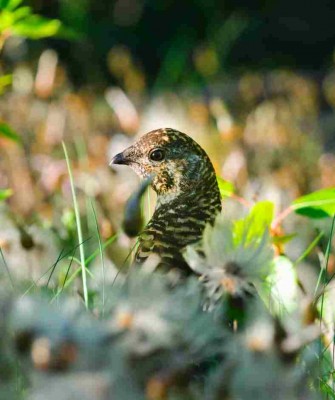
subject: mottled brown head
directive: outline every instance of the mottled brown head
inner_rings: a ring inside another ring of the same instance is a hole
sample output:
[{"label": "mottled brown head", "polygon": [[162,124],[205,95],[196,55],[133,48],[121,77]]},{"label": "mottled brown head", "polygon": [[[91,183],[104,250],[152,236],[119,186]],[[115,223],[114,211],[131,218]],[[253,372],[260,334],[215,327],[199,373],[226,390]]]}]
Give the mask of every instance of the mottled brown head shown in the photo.
[{"label": "mottled brown head", "polygon": [[138,248],[135,257],[136,263],[142,263],[153,253],[159,254],[161,262],[160,266],[165,269],[177,268],[187,273],[191,272],[182,255],[182,251],[187,245],[200,240],[206,223],[213,223],[217,214],[221,209],[221,203],[220,194],[213,166],[204,150],[193,140],[187,135],[172,129],[165,128],[150,132],[139,139],[136,143],[114,157],[111,163],[128,165],[143,178],[152,177],[152,188],[157,192],[157,203],[153,216],[140,235]]},{"label": "mottled brown head", "polygon": [[202,181],[204,175],[214,171],[211,163],[207,155],[204,151],[195,141],[185,134],[169,128],[165,128],[149,132],[138,140],[136,143],[115,156],[112,161],[113,164],[122,164],[129,165],[137,174],[143,178],[153,176],[152,187],[157,193],[159,197],[175,198],[191,189]]}]

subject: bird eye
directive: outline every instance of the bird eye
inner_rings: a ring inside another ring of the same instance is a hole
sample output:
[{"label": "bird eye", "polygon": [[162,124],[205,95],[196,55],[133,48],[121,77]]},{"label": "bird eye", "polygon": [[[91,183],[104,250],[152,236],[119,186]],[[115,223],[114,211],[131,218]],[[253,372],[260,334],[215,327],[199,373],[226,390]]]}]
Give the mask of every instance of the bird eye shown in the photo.
[{"label": "bird eye", "polygon": [[149,154],[149,159],[153,161],[162,161],[164,159],[165,155],[165,153],[163,149],[153,149]]}]

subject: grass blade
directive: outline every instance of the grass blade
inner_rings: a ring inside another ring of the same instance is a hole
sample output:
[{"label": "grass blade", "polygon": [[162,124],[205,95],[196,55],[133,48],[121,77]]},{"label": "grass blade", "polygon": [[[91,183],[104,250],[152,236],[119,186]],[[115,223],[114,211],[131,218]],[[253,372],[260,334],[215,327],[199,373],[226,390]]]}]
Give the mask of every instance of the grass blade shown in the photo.
[{"label": "grass blade", "polygon": [[[79,273],[81,270],[82,269],[78,269],[74,271],[70,277],[69,276],[63,286],[62,290],[66,289],[72,282]],[[116,240],[117,235],[115,235],[111,237],[102,245],[102,249],[105,249],[109,245],[114,242],[115,238]],[[98,249],[88,257],[85,261],[86,265],[96,257],[99,252],[99,249]],[[77,262],[77,259],[74,257],[72,257],[73,261]],[[88,269],[86,272],[90,273]],[[58,295],[57,293],[56,296]]]},{"label": "grass blade", "polygon": [[[332,220],[332,223],[329,237],[325,254],[324,261],[325,259],[324,267],[322,268],[323,274],[323,281],[324,285],[321,296],[320,297],[321,301],[320,308],[320,330],[322,327],[323,317],[323,313],[325,294],[326,288],[330,281],[330,280],[327,281],[328,266],[330,253],[331,253],[332,241],[334,232],[335,218],[335,213]],[[333,346],[331,350],[332,356],[332,366],[331,364],[332,370],[334,367],[334,344],[333,340],[334,336],[334,332],[332,332],[332,346]],[[333,388],[331,389],[334,394],[334,379],[332,376],[332,384]],[[322,356],[322,351],[321,344],[320,345],[320,353]],[[319,365],[320,369],[321,365]]]},{"label": "grass blade", "polygon": [[319,242],[324,235],[324,232],[320,232],[317,237],[313,240],[307,248],[298,258],[294,263],[296,265],[306,258]]},{"label": "grass blade", "polygon": [[75,189],[74,185],[74,181],[73,177],[72,170],[66,147],[64,142],[62,142],[63,148],[64,153],[67,165],[69,176],[74,208],[76,221],[78,238],[78,242],[80,243],[79,248],[81,265],[81,269],[83,289],[84,300],[86,308],[88,308],[88,295],[87,280],[85,264],[85,255],[83,243],[83,238],[79,210]]},{"label": "grass blade", "polygon": [[334,231],[335,219],[335,214],[332,220],[332,221],[332,222],[329,240],[328,241],[325,256],[325,265],[324,269],[323,267],[325,280],[324,285],[324,289],[321,298],[321,303],[320,318],[322,322],[322,318],[324,299],[324,291],[326,287],[329,283],[329,281],[327,281],[327,277],[329,258],[331,250],[331,245]]},{"label": "grass blade", "polygon": [[1,247],[0,248],[0,254],[3,261],[4,266],[7,274],[9,278],[10,282],[14,292],[15,292],[15,286],[14,281],[11,274],[8,266],[3,253]]},{"label": "grass blade", "polygon": [[[86,265],[89,265],[90,261],[91,263],[99,253],[100,251],[99,247],[98,249],[94,251],[91,255],[87,257],[85,261]],[[105,243],[103,243],[102,248],[103,250],[107,248],[108,246],[114,242],[117,237],[117,234],[115,234],[108,239],[107,239]]]},{"label": "grass blade", "polygon": [[[72,251],[72,255],[70,258],[70,262],[66,272],[66,274],[61,288],[58,288],[57,292],[52,299],[50,303],[52,304],[54,300],[58,298],[58,297],[63,291],[68,280],[68,276],[73,262],[75,253],[77,248],[74,248],[73,253]],[[79,269],[78,270],[79,272]]]},{"label": "grass blade", "polygon": [[76,251],[76,250],[75,248],[72,254],[72,257],[71,257],[69,265],[67,269],[66,274],[64,278],[63,284],[61,290],[62,292],[67,281],[68,277],[73,261],[74,256]]},{"label": "grass blade", "polygon": [[[72,253],[73,249],[67,252],[63,255],[62,254],[64,249],[63,248],[57,258],[56,262],[51,265],[38,279],[31,284],[21,296],[22,297],[23,297],[29,293],[33,287],[37,286],[37,283],[53,269],[58,262],[67,257]],[[73,248],[76,249],[80,246],[80,243]],[[92,238],[87,238],[89,239],[85,239],[85,240],[83,243],[91,239]]]},{"label": "grass blade", "polygon": [[105,269],[104,256],[101,238],[98,222],[94,205],[92,199],[90,199],[92,209],[98,237],[100,256],[101,260],[102,274],[102,316],[104,316],[105,306]]}]

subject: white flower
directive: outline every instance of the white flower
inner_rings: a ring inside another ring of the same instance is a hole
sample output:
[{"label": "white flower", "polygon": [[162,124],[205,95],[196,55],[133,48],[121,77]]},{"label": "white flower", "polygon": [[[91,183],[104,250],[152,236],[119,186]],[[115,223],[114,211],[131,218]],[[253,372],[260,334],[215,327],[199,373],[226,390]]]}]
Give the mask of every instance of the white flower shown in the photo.
[{"label": "white flower", "polygon": [[234,224],[226,219],[220,214],[216,220],[214,226],[206,226],[203,237],[202,243],[188,246],[185,251],[184,256],[191,268],[198,274],[205,288],[211,304],[215,304],[218,300],[226,294],[236,297],[240,297],[254,290],[254,285],[263,280],[268,276],[271,271],[271,266],[273,257],[273,253],[267,229],[266,228],[260,236],[259,230],[253,232],[254,226],[249,218]]}]

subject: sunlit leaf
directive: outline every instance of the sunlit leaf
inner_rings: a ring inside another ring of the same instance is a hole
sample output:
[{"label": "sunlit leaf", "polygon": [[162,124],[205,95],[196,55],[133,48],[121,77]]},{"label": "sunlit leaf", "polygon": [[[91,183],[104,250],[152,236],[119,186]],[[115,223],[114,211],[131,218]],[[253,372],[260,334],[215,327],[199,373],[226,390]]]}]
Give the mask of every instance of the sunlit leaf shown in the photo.
[{"label": "sunlit leaf", "polygon": [[20,136],[7,124],[5,123],[0,123],[0,137],[2,136],[7,138],[11,140],[16,142],[20,142],[21,140]]},{"label": "sunlit leaf", "polygon": [[30,39],[38,39],[57,35],[60,30],[62,24],[59,20],[55,19],[51,20],[38,15],[32,15],[14,24],[12,30],[15,35],[26,37]]},{"label": "sunlit leaf", "polygon": [[293,202],[291,206],[296,213],[306,216],[310,218],[317,218],[332,217],[335,213],[335,188],[327,188],[309,194],[301,197],[297,199]]},{"label": "sunlit leaf", "polygon": [[268,226],[270,225],[273,219],[274,213],[274,204],[270,201],[258,201],[253,207],[250,212],[249,217],[251,219],[256,220],[259,225]]},{"label": "sunlit leaf", "polygon": [[14,11],[12,13],[14,21],[18,21],[24,18],[27,18],[30,14],[31,16],[32,11],[31,7],[25,6],[27,7],[21,7]]},{"label": "sunlit leaf", "polygon": [[0,201],[2,201],[10,197],[13,193],[14,192],[10,189],[0,189]]},{"label": "sunlit leaf", "polygon": [[231,182],[225,180],[220,177],[217,176],[217,180],[221,196],[222,197],[230,197],[234,192],[235,191],[234,186]]},{"label": "sunlit leaf", "polygon": [[273,219],[274,213],[274,204],[269,201],[260,201],[254,205],[249,214],[246,218],[241,220],[235,221],[234,228],[235,239],[237,242],[241,240],[241,235],[245,234],[245,225],[248,225],[247,235],[248,233],[247,242],[251,241],[258,237],[260,241],[263,235],[265,230],[269,228]]},{"label": "sunlit leaf", "polygon": [[0,94],[2,94],[8,86],[10,86],[12,82],[12,75],[10,74],[6,74],[8,75],[4,75],[0,76]]},{"label": "sunlit leaf", "polygon": [[15,19],[14,13],[11,12],[7,10],[4,10],[0,12],[0,33],[6,31],[14,25]]}]

